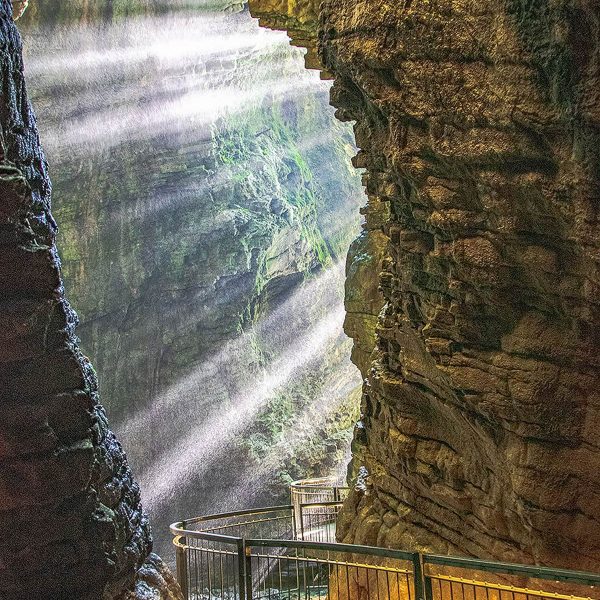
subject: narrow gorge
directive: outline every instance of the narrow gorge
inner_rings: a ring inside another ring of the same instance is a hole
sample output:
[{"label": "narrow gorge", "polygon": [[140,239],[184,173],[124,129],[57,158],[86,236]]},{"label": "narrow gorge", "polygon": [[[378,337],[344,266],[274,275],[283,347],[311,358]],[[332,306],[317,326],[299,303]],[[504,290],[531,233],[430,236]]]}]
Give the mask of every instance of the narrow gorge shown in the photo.
[{"label": "narrow gorge", "polygon": [[34,3],[20,21],[31,97],[46,128],[40,135],[53,169],[54,213],[61,226],[58,243],[67,294],[79,313],[81,346],[98,371],[103,405],[137,475],[151,519],[164,525],[154,530],[155,546],[165,556],[172,551],[167,525],[182,514],[239,508],[246,505],[285,501],[286,485],[295,478],[343,470],[353,424],[357,417],[360,376],[348,359],[349,343],[343,334],[343,276],[346,248],[359,229],[360,178],[349,162],[355,152],[351,131],[337,122],[328,104],[329,85],[304,69],[300,50],[290,49],[286,35],[261,30],[242,4],[218,1],[179,8],[130,2],[120,14],[112,4],[95,2],[96,11],[75,4],[54,12],[55,1]]},{"label": "narrow gorge", "polygon": [[[193,544],[176,559],[168,524],[193,516],[287,504],[290,481],[327,475],[349,484],[348,498],[318,507],[341,506],[333,535],[346,544],[432,554],[600,572],[599,380],[600,6],[593,0],[96,0],[0,0],[1,71],[0,260],[0,600],[281,600],[294,600],[279,569],[279,585],[266,586],[266,576],[283,560],[273,548],[253,588],[251,549],[239,545],[239,572],[250,584],[226,584],[213,593],[214,567],[193,565]],[[325,596],[318,569],[311,586],[291,585],[299,600],[375,600],[357,554],[355,583],[329,570]],[[449,600],[424,586],[384,591],[376,571],[376,600]],[[598,597],[594,587],[565,595],[532,591],[538,598]],[[453,595],[450,600],[478,600],[477,593]]]}]

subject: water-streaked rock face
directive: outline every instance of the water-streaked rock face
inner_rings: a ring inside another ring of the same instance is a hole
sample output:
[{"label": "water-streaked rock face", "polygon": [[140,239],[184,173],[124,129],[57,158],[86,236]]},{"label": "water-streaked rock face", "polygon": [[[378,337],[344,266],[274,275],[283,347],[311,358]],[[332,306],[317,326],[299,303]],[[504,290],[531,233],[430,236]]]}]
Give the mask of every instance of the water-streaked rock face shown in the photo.
[{"label": "water-streaked rock face", "polygon": [[[386,303],[377,327],[377,344],[363,398],[363,421],[355,445],[355,458],[370,471],[368,495],[353,494],[341,518],[341,537],[347,541],[584,568],[598,568],[600,559],[600,492],[598,436],[599,258],[599,8],[592,2],[441,0],[437,2],[326,0],[320,6],[319,45],[324,68],[336,75],[332,99],[341,119],[354,121],[359,154],[355,164],[367,169],[366,183],[370,209],[384,205],[376,235],[389,238],[379,279]],[[251,2],[264,21],[286,27],[286,15],[275,3]]]},{"label": "water-streaked rock face", "polygon": [[174,558],[167,524],[192,515],[287,501],[289,480],[331,472],[345,461],[360,400],[347,392],[361,386],[360,374],[349,360],[350,341],[343,335],[343,261],[360,219],[358,208],[363,199],[360,176],[349,161],[355,152],[351,128],[337,121],[328,103],[330,83],[305,70],[301,51],[289,46],[287,35],[261,29],[241,3],[225,0],[92,2],[36,0],[20,21],[30,95],[40,123],[40,134],[53,174],[53,211],[60,229],[57,239],[67,294],[78,313],[81,348],[97,369],[103,406],[135,472],[153,528],[154,548],[167,560]]},{"label": "water-streaked rock face", "polygon": [[[1,99],[2,163],[0,170],[0,342],[0,458],[2,462],[0,490],[0,597],[28,599],[79,599],[118,598],[134,589],[137,573],[151,551],[151,539],[147,519],[141,505],[138,485],[133,479],[120,445],[109,429],[103,407],[99,406],[96,376],[88,360],[80,353],[74,331],[78,319],[65,298],[55,241],[56,225],[50,211],[50,180],[25,88],[20,39],[12,21],[11,2],[4,0],[0,4],[0,69],[4,92]],[[144,566],[146,576],[152,570],[164,585],[163,597],[179,598],[176,584],[159,575],[157,568],[164,568],[157,556]]]},{"label": "water-streaked rock face", "polygon": [[328,86],[301,70],[299,52],[292,52],[283,36],[261,30],[246,12],[225,13],[226,1],[218,2],[219,10],[201,7],[155,15],[148,11],[129,18],[97,16],[101,2],[94,3],[96,14],[71,6],[66,14],[51,21],[48,7],[57,1],[38,1],[20,25],[26,48],[26,68],[31,78],[30,93],[44,127],[41,133],[54,173],[55,207],[66,286],[81,319],[79,335],[101,378],[103,400],[112,419],[121,426],[189,372],[191,366],[212,355],[300,283],[305,275],[318,270],[340,250],[340,242],[356,225],[360,183],[349,167],[352,134],[336,123],[327,104]]}]

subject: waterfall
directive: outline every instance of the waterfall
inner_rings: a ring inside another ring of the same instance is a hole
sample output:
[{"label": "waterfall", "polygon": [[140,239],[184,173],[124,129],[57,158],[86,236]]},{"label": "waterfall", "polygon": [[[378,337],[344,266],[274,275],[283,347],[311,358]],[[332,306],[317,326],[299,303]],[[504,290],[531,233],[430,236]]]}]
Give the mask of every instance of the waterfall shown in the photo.
[{"label": "waterfall", "polygon": [[330,84],[304,69],[302,51],[290,47],[286,35],[261,29],[240,4],[223,1],[163,4],[159,10],[138,11],[125,18],[62,18],[53,23],[37,22],[29,13],[22,29],[28,80],[54,182],[55,211],[61,230],[59,244],[68,296],[83,320],[79,330],[83,348],[99,371],[102,400],[138,478],[160,552],[169,555],[167,526],[171,520],[278,500],[285,492],[285,481],[307,469],[336,471],[343,467],[358,403],[354,393],[361,379],[349,360],[351,342],[342,333],[344,262],[349,242],[358,230],[358,206],[363,197],[359,179],[348,161],[354,151],[350,129],[335,121],[327,102]]}]

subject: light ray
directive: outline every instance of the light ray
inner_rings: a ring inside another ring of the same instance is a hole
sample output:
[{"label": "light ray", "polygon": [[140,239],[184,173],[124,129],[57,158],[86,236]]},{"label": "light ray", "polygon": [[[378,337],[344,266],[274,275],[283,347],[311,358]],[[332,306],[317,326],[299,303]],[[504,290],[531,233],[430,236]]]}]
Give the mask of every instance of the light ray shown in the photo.
[{"label": "light ray", "polygon": [[[257,334],[269,339],[272,350],[276,353],[284,353],[295,332],[280,326],[284,323],[289,323],[294,315],[300,322],[302,314],[307,316],[307,309],[317,300],[320,310],[327,311],[340,306],[340,295],[343,284],[344,263],[341,261],[295,291],[290,298],[247,331],[234,340],[226,343],[222,349],[204,361],[185,378],[161,394],[148,409],[139,412],[118,428],[119,434],[131,448],[127,453],[138,456],[136,449],[143,448],[148,431],[160,426],[164,427],[165,419],[171,428],[178,422],[193,422],[202,411],[206,411],[215,400],[215,396],[204,397],[207,390],[211,390],[211,383],[219,373],[227,372],[226,367],[236,363],[245,364],[247,348]],[[239,375],[238,385],[242,388],[250,387],[257,373],[244,367]]]},{"label": "light ray", "polygon": [[164,456],[153,466],[150,473],[143,473],[139,476],[141,487],[145,490],[146,504],[151,509],[155,509],[157,505],[178,493],[184,479],[201,465],[202,461],[225,448],[266,401],[278,389],[285,385],[298,370],[314,359],[319,357],[327,343],[334,337],[339,336],[345,315],[343,308],[339,309],[328,315],[313,327],[309,334],[299,339],[268,371],[265,376],[243,395],[232,400],[232,407],[216,420],[206,422],[192,428],[188,433],[182,432],[182,439]]},{"label": "light ray", "polygon": [[[325,380],[323,384],[324,392],[318,395],[295,417],[290,425],[281,432],[278,440],[261,459],[259,466],[252,471],[243,474],[240,480],[222,501],[223,503],[219,510],[231,510],[254,505],[254,498],[268,477],[277,472],[288,456],[293,455],[323,427],[331,416],[347,401],[348,397],[361,381],[360,375],[356,367],[348,359],[348,363]],[[338,474],[341,469],[345,469],[348,462],[345,456],[341,465],[335,465],[332,473],[322,473],[323,476]]]},{"label": "light ray", "polygon": [[[213,11],[212,0],[195,0],[202,12],[194,11],[191,0],[165,2],[168,12],[159,16],[43,28],[24,36],[27,74],[35,82],[34,102],[43,115],[44,142],[51,163],[65,162],[72,186],[98,182],[98,194],[109,194],[98,228],[121,227],[126,234],[130,220],[156,215],[155,224],[168,215],[166,211],[218,190],[243,173],[271,167],[281,159],[294,158],[278,147],[276,134],[266,145],[266,153],[230,167],[193,168],[174,177],[169,159],[176,151],[175,167],[186,167],[214,141],[210,136],[232,115],[237,122],[290,99],[311,106],[329,92],[330,83],[320,81],[318,73],[304,70],[301,50],[289,47],[286,34],[264,30],[245,13],[227,16]],[[215,479],[214,468],[217,457],[229,458],[238,446],[239,436],[256,430],[258,418],[268,402],[329,359],[328,352],[344,343],[342,330],[344,265],[342,260],[299,287],[286,301],[232,340],[222,343],[201,364],[190,366],[190,372],[151,401],[150,405],[116,427],[144,490],[144,503],[162,519],[171,507],[186,512],[197,499],[189,496],[190,482],[203,480],[210,489],[228,488]],[[258,469],[237,480],[232,476],[233,492],[227,501],[252,498],[252,487],[276,471],[284,454],[299,448],[319,430],[338,407],[357,373],[350,363],[323,384],[328,393],[319,393],[295,416],[288,427]],[[152,290],[160,294],[161,319],[177,325],[172,337],[188,335],[211,336],[203,316],[211,314],[212,293],[229,272],[214,281],[195,280],[188,304],[170,302],[170,296],[186,290]],[[209,232],[219,236],[233,235],[231,223],[241,216],[244,206],[211,214],[202,213],[180,232],[191,245]],[[152,169],[153,182],[135,200],[102,186],[106,178],[113,185],[122,185],[110,172],[87,178],[81,170],[108,169],[120,163],[136,177]],[[300,133],[293,152],[307,153],[318,145],[332,147],[340,141],[333,126],[308,139]],[[342,199],[331,212],[331,226],[320,223],[321,232],[331,237],[353,220]],[[239,288],[224,290],[218,300],[224,303],[245,292]],[[165,240],[158,251],[168,254],[178,241]],[[257,340],[270,346],[261,357],[255,347]],[[157,520],[156,530],[166,534],[165,523]]]}]

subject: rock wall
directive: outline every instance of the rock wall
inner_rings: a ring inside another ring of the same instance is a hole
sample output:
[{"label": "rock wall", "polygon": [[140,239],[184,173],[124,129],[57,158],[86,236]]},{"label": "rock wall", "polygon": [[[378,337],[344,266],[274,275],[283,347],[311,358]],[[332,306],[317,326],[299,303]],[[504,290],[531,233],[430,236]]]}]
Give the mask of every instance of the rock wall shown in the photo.
[{"label": "rock wall", "polygon": [[[337,258],[358,221],[348,217],[360,199],[360,181],[347,167],[352,151],[350,130],[332,125],[324,87],[308,88],[301,96],[259,94],[248,102],[243,112],[197,127],[181,120],[173,123],[168,134],[136,133],[107,150],[73,152],[52,147],[50,154],[55,192],[54,213],[60,225],[59,239],[66,289],[82,321],[78,333],[85,352],[92,356],[102,384],[103,401],[113,422],[122,425],[218,350],[298,286],[304,278]],[[109,65],[77,80],[62,73],[46,73],[30,83],[30,94],[49,130],[62,132],[56,123],[73,122],[96,107],[71,102],[71,98],[104,98],[107,88],[115,99],[109,118],[138,103],[152,107],[181,99],[168,85],[174,73],[198,86],[213,78],[216,90],[224,82],[247,89],[247,74],[257,60],[271,61],[283,81],[292,81],[294,61],[286,47],[256,55],[244,47],[216,56],[186,56],[169,72],[152,57],[122,66]],[[118,17],[142,3],[122,2],[119,15],[111,2],[95,2],[93,15],[89,5],[60,4],[61,13],[50,15],[56,0],[38,0],[18,23],[29,47],[30,65],[65,51],[65,45],[46,43],[47,38],[63,39],[73,31],[85,40],[80,50],[113,51],[129,42],[125,35],[111,46],[97,48],[93,35],[105,29],[106,37],[136,21]],[[239,26],[241,36],[256,33],[249,16],[239,13],[219,24],[226,30]],[[209,10],[203,6],[190,13],[193,27]],[[227,0],[214,1],[215,13],[233,9]],[[103,3],[114,12],[108,17],[97,16]],[[167,26],[178,16],[175,10],[164,17]],[[89,31],[89,41],[78,29]],[[336,185],[327,184],[335,173]]]},{"label": "rock wall", "polygon": [[[359,153],[354,162],[367,170],[368,213],[385,204],[380,224],[364,235],[388,238],[379,281],[386,303],[377,327],[377,342],[364,390],[362,427],[357,430],[354,460],[369,470],[367,493],[355,492],[345,506],[339,527],[344,541],[590,569],[600,567],[600,458],[596,432],[598,424],[599,268],[599,7],[585,0],[563,1],[418,0],[392,3],[375,0],[325,0],[320,7],[319,45],[324,67],[336,76],[332,99],[342,120],[354,120]],[[284,13],[269,20],[285,27]],[[256,1],[267,13],[271,3]],[[359,348],[363,335],[357,327]]]},{"label": "rock wall", "polygon": [[[24,83],[20,38],[12,21],[11,2],[4,0],[0,3],[0,44],[2,163],[0,170],[0,245],[3,257],[0,265],[0,459],[2,463],[0,482],[0,597],[30,600],[116,598],[133,590],[138,569],[148,557],[152,543],[147,519],[141,506],[139,492],[119,443],[108,427],[103,407],[98,403],[97,382],[93,368],[79,350],[74,331],[78,319],[65,298],[55,243],[56,226],[50,211],[51,185]],[[154,555],[144,569],[155,571],[160,562]],[[166,580],[156,575],[166,597]],[[171,585],[170,597],[178,598],[176,588]]]},{"label": "rock wall", "polygon": [[[351,128],[335,120],[328,104],[329,85],[303,69],[301,52],[288,47],[285,36],[261,30],[240,3],[221,0],[197,3],[126,0],[64,3],[59,0],[35,0],[18,24],[23,37],[30,98],[37,109],[42,139],[53,173],[53,213],[61,229],[57,239],[66,291],[81,320],[77,331],[82,349],[97,369],[103,405],[134,469],[153,528],[155,549],[167,560],[174,554],[167,524],[185,516],[286,502],[288,480],[328,472],[344,461],[358,405],[356,394],[336,408],[345,387],[338,384],[346,377],[355,388],[362,381],[348,359],[348,342],[341,334],[328,341],[262,402],[255,413],[233,416],[247,398],[266,393],[261,384],[275,362],[298,354],[312,329],[332,315],[340,321],[342,271],[337,267],[358,227],[362,188],[349,159],[355,152]],[[226,449],[207,451],[210,424],[226,419],[221,440]],[[244,105],[217,115],[212,106],[231,101],[231,89],[245,99]],[[329,407],[316,420],[307,418],[326,390]],[[164,477],[184,455],[189,462],[177,478]],[[174,106],[183,106],[190,118],[169,117]],[[145,114],[167,115],[149,127]],[[120,137],[114,122],[122,123],[128,134]],[[107,128],[116,133],[108,141],[101,133]],[[100,114],[104,126],[94,128]]]},{"label": "rock wall", "polygon": [[259,19],[260,26],[287,31],[292,44],[306,49],[305,62],[307,68],[322,70],[324,78],[328,76],[318,55],[317,48],[318,14],[318,3],[313,0],[248,0],[252,16]]}]

